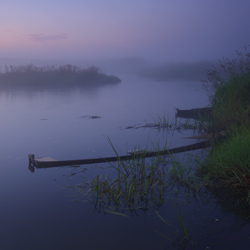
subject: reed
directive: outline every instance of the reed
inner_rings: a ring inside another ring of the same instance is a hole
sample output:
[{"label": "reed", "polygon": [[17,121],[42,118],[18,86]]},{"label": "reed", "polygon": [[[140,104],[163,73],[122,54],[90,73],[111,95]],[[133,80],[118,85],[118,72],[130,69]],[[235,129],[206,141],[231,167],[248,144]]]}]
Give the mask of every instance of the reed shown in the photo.
[{"label": "reed", "polygon": [[166,131],[177,131],[181,133],[182,132],[186,130],[193,130],[195,134],[197,131],[200,135],[201,134],[207,133],[210,121],[208,118],[201,117],[201,119],[185,119],[180,120],[176,118],[174,119],[170,119],[168,115],[164,113],[161,115],[157,114],[156,118],[152,116],[153,122],[149,122],[145,120],[145,124],[141,125],[134,125],[128,126],[124,129],[129,129],[150,128],[155,128],[162,131],[168,130]]},{"label": "reed", "polygon": [[157,230],[153,230],[157,233],[163,237],[171,241],[171,243],[168,247],[167,249],[171,249],[176,248],[181,249],[185,249],[186,246],[188,242],[189,238],[187,231],[187,229],[185,225],[182,212],[179,206],[178,210],[175,203],[173,203],[175,211],[177,217],[181,227],[184,234],[184,236],[177,233],[178,230],[175,229],[170,221],[164,218],[160,215],[158,211],[155,211],[156,215],[160,218],[160,220],[168,226],[173,228],[172,232],[173,236],[170,236],[162,233]]},{"label": "reed", "polygon": [[[81,186],[80,191],[79,186],[75,186],[80,192],[84,194],[84,198],[90,197],[92,201],[105,211],[107,207],[111,207],[122,213],[124,210],[135,211],[139,209],[144,211],[152,207],[161,207],[165,202],[166,194],[172,195],[182,187],[186,190],[187,193],[194,192],[193,198],[198,194],[201,187],[200,183],[194,175],[194,171],[190,172],[193,162],[184,159],[182,165],[177,158],[171,158],[170,155],[162,155],[153,157],[149,159],[144,157],[144,156],[141,152],[146,152],[147,147],[144,151],[140,150],[140,158],[138,158],[135,153],[133,158],[122,162],[119,155],[111,141],[108,137],[108,142],[119,160],[116,163],[106,162],[111,169],[107,170],[107,174],[98,175]],[[164,150],[166,149],[167,145],[165,145]],[[185,166],[185,162],[189,162]],[[177,165],[178,168],[174,170]]]},{"label": "reed", "polygon": [[[146,210],[153,206],[161,206],[164,202],[164,194],[168,185],[168,171],[167,166],[168,162],[165,158],[165,156],[157,156],[147,160],[143,155],[139,158],[135,157],[127,161],[121,161],[119,155],[116,150],[109,137],[108,142],[118,158],[118,162],[116,163],[106,162],[114,170],[112,173],[109,171],[110,174],[106,175],[97,176],[84,185],[84,189],[96,199],[98,203],[100,203],[102,207],[106,206],[119,208],[133,210],[141,209]],[[148,151],[144,150],[145,154]]]},{"label": "reed", "polygon": [[208,71],[208,78],[204,86],[208,90],[210,90],[209,95],[209,99],[211,104],[213,108],[213,114],[212,129],[217,131],[226,130],[233,126],[237,126],[249,120],[250,108],[250,101],[249,97],[250,93],[250,54],[245,46],[245,52],[243,53],[237,52],[237,58],[232,60],[226,59],[220,61],[220,66]]},{"label": "reed", "polygon": [[244,194],[244,200],[250,202],[249,198],[250,194],[249,190],[250,186],[250,159],[249,155],[250,145],[250,95],[250,54],[245,47],[245,53],[241,53],[237,52],[238,58],[233,60],[225,60],[221,61],[220,67],[212,70],[208,72],[208,81],[213,90],[210,99],[213,109],[213,119],[209,129],[214,132],[224,131],[227,139],[213,146],[211,151],[207,158],[199,169],[203,176],[208,182],[209,185],[215,185],[229,190],[233,193]]},{"label": "reed", "polygon": [[174,202],[174,206],[177,217],[179,221],[184,234],[186,239],[188,240],[189,238],[186,227],[184,222],[183,215],[181,211],[181,210],[180,206],[179,209],[177,209],[175,204]]}]

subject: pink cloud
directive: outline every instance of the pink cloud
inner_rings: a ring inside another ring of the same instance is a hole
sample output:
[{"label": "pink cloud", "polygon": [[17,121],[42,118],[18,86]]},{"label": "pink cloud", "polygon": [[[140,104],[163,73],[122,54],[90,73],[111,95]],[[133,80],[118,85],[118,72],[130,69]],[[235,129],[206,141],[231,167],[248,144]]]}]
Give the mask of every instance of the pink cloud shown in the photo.
[{"label": "pink cloud", "polygon": [[52,41],[56,41],[60,40],[67,39],[67,35],[66,33],[62,33],[51,35],[47,35],[42,33],[39,33],[35,34],[30,34],[29,37],[31,41],[36,42],[41,42]]}]

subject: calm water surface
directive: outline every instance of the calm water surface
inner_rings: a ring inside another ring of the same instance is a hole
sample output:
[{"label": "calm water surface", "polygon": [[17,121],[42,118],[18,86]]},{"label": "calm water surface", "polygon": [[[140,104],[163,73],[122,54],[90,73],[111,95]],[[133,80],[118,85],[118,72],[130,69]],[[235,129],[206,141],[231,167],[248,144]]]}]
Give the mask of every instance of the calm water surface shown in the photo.
[{"label": "calm water surface", "polygon": [[[48,156],[61,160],[113,156],[114,152],[108,143],[107,136],[111,139],[119,154],[126,154],[126,150],[137,147],[154,149],[156,145],[162,147],[167,140],[169,146],[173,147],[188,144],[193,141],[180,139],[191,132],[183,134],[163,132],[153,128],[141,129],[124,129],[129,126],[144,124],[156,120],[157,114],[161,116],[166,115],[171,121],[175,115],[175,107],[182,108],[204,107],[208,104],[206,93],[202,91],[200,82],[187,82],[183,81],[167,82],[157,82],[128,75],[121,75],[122,83],[94,88],[63,91],[58,90],[40,92],[26,91],[0,92],[0,99],[0,149],[1,172],[0,177],[0,238],[0,249],[136,249],[165,249],[172,243],[154,230],[174,239],[174,232],[182,230],[171,200],[158,209],[161,215],[172,223],[170,227],[164,224],[156,214],[154,208],[136,213],[127,213],[128,217],[104,212],[93,204],[83,199],[76,191],[68,187],[83,182],[86,177],[94,176],[101,171],[97,166],[83,166],[76,169],[67,167],[44,169],[37,169],[32,174],[28,169],[28,154],[32,153],[36,156]],[[184,193],[179,195],[183,216],[191,239],[185,249],[236,249],[247,249],[250,245],[250,226],[239,219],[224,206],[217,205],[217,199],[207,192],[202,198],[186,197]],[[97,119],[90,119],[89,116],[101,116]]]}]

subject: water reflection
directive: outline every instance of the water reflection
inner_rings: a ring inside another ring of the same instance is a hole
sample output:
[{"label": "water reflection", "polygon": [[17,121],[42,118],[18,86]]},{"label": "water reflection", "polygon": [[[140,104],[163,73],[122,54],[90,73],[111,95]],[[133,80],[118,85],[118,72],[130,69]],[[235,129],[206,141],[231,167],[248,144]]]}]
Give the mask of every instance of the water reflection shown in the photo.
[{"label": "water reflection", "polygon": [[[170,119],[175,118],[175,107],[186,109],[207,106],[206,94],[198,89],[202,86],[197,82],[155,82],[133,76],[124,75],[120,84],[88,89],[61,90],[37,92],[33,91],[0,92],[1,138],[0,146],[1,172],[1,217],[1,249],[37,249],[46,249],[48,244],[56,249],[79,249],[79,246],[88,249],[100,249],[106,246],[110,249],[118,249],[124,241],[124,248],[151,249],[162,249],[169,245],[169,241],[155,232],[156,230],[168,236],[173,234],[173,229],[182,230],[172,203],[180,204],[185,224],[190,235],[191,241],[197,242],[196,249],[205,249],[214,238],[218,240],[223,228],[215,219],[220,218],[220,206],[215,207],[216,199],[200,185],[200,191],[190,189],[184,183],[192,180],[176,181],[173,186],[169,181],[170,173],[181,179],[182,170],[166,162],[166,168],[152,171],[152,176],[140,174],[145,185],[139,184],[137,194],[142,193],[142,200],[135,195],[134,204],[130,206],[131,213],[123,203],[115,204],[96,196],[86,195],[87,201],[81,198],[86,194],[78,185],[94,180],[99,176],[103,186],[110,177],[110,186],[117,177],[117,172],[107,164],[102,162],[100,166],[88,165],[77,167],[67,167],[40,169],[33,174],[27,171],[28,161],[27,155],[32,153],[38,156],[50,156],[56,159],[86,159],[110,157],[116,156],[107,139],[109,136],[119,156],[126,155],[128,151],[137,147],[151,151],[157,148],[163,149],[166,144],[172,148],[190,144],[194,140],[183,140],[182,137],[193,135],[191,131],[173,134],[150,128],[144,129],[120,129],[133,124],[144,124],[146,120],[150,123],[157,114],[168,113]],[[166,226],[156,214],[155,209],[164,218],[172,222],[173,227]],[[162,180],[156,178],[158,170],[165,179],[165,185],[160,196]],[[234,220],[227,214],[225,227],[231,228]],[[226,239],[234,246],[231,239],[236,235],[227,231]],[[100,116],[102,119],[86,119],[81,116]],[[132,171],[127,180],[128,184],[134,180]],[[151,185],[147,199],[146,182]],[[244,249],[243,243],[239,242],[237,247]],[[239,230],[237,237],[244,242]],[[141,207],[136,213],[134,207]],[[129,216],[119,216],[118,212]],[[24,241],[32,235],[32,240]],[[206,232],[212,232],[208,238]],[[74,187],[73,191],[66,187]],[[34,227],[37,233],[33,235]],[[72,193],[78,196],[71,197]]]},{"label": "water reflection", "polygon": [[[239,204],[232,209],[232,206],[228,206],[229,201],[225,202],[225,197],[220,197],[210,190],[206,189],[204,181],[197,176],[189,167],[195,167],[196,156],[191,156],[183,155],[182,164],[178,166],[178,162],[164,158],[158,158],[149,160],[141,159],[130,162],[122,162],[115,164],[107,164],[98,170],[96,175],[89,174],[92,178],[87,178],[83,183],[69,186],[78,192],[79,200],[85,200],[91,203],[95,212],[106,215],[110,214],[122,217],[130,217],[134,215],[140,217],[147,216],[158,212],[158,219],[155,215],[155,222],[157,225],[154,231],[166,239],[166,249],[199,249],[211,246],[217,246],[235,235],[239,236],[239,232],[246,227],[249,229],[249,220],[243,217],[250,212],[246,211]],[[70,176],[78,177],[82,175],[82,172],[72,171]],[[246,237],[241,243],[241,247],[247,247]],[[183,225],[189,236],[189,241],[183,232]],[[223,237],[219,238],[222,229],[223,231]],[[165,225],[164,229],[159,224]],[[169,221],[167,225],[163,221]],[[240,216],[240,220],[236,219]],[[235,246],[239,243],[231,245]],[[188,160],[193,161],[188,163]],[[176,210],[176,203],[178,207]]]}]

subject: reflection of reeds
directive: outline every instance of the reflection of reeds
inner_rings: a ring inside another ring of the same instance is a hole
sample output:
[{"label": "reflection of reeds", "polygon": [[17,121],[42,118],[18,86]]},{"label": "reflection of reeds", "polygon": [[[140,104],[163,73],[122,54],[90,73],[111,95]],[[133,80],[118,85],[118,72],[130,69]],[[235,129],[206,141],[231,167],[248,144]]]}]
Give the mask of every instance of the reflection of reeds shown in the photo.
[{"label": "reflection of reeds", "polygon": [[[155,206],[160,207],[165,203],[165,199],[166,191],[168,190],[170,194],[178,193],[178,190],[181,186],[187,188],[188,192],[193,191],[198,195],[198,190],[202,187],[191,173],[191,168],[192,162],[185,170],[185,166],[182,167],[183,174],[176,174],[173,169],[177,164],[175,159],[166,160],[167,155],[158,155],[146,160],[142,152],[146,155],[147,151],[140,151],[140,157],[135,153],[130,160],[122,161],[110,139],[108,138],[109,143],[115,153],[118,160],[118,163],[107,162],[112,169],[107,174],[99,175],[87,182],[81,190],[81,192],[90,195],[104,212],[106,207],[110,207],[115,208],[120,211],[127,209],[135,211],[138,209],[146,210],[151,207]],[[79,189],[79,185],[75,187]],[[180,185],[177,188],[176,184]]]},{"label": "reflection of reeds", "polygon": [[[153,230],[158,234],[172,242],[170,246],[169,246],[172,250],[172,248],[185,249],[186,246],[188,242],[189,237],[188,236],[187,230],[185,225],[182,213],[180,208],[180,206],[178,210],[174,202],[174,207],[176,214],[181,226],[184,236],[182,236],[178,234],[174,228],[173,228],[172,232],[174,236],[174,238],[173,238],[170,236],[168,236],[156,230]],[[167,226],[172,227],[172,226],[171,222],[161,216],[157,210],[156,213],[156,214]],[[184,240],[183,238],[184,237]]]},{"label": "reflection of reeds", "polygon": [[111,179],[111,174],[104,176],[100,176],[98,175],[88,183],[88,188],[90,188],[95,196],[101,204],[105,206],[107,205],[111,207],[126,207],[132,210],[137,208],[146,209],[154,205],[161,206],[164,201],[164,191],[168,185],[167,176],[168,171],[166,169],[167,162],[163,156],[152,157],[150,161],[146,161],[145,157],[137,158],[127,161],[123,161],[119,160],[119,156],[115,148],[109,138],[108,141],[118,158],[117,164],[111,163],[108,164],[115,170],[115,175]]},{"label": "reflection of reeds", "polygon": [[195,134],[196,130],[200,134],[205,134],[208,132],[208,128],[211,121],[202,117],[197,117],[197,119],[185,119],[180,120],[176,118],[171,120],[169,119],[168,114],[167,116],[165,112],[161,115],[157,114],[156,118],[153,117],[153,122],[149,122],[145,121],[145,124],[141,125],[134,125],[126,127],[125,129],[129,129],[150,128],[155,128],[160,130],[175,131],[181,132],[187,130],[193,130]]},{"label": "reflection of reeds", "polygon": [[179,209],[177,209],[175,204],[174,202],[174,206],[176,214],[180,223],[184,234],[187,240],[189,239],[186,227],[184,222],[183,215],[179,206]]},{"label": "reflection of reeds", "polygon": [[157,165],[147,165],[144,159],[137,159],[126,163],[120,164],[116,167],[116,178],[112,179],[107,176],[102,176],[102,178],[98,176],[91,182],[91,187],[96,195],[102,202],[105,201],[108,203],[112,202],[114,205],[123,204],[126,206],[134,207],[136,206],[143,207],[146,209],[150,206],[154,204],[160,205],[163,201],[163,191],[167,184],[165,181],[166,177],[166,172],[163,167],[159,169]]}]

